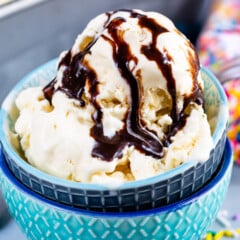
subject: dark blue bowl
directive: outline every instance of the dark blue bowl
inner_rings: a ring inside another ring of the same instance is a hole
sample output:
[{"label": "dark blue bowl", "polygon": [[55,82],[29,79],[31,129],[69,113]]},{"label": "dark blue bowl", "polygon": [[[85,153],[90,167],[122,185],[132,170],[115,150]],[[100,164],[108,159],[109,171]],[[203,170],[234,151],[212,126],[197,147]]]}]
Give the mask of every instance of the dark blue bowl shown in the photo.
[{"label": "dark blue bowl", "polygon": [[15,145],[13,141],[18,142],[14,138],[14,124],[16,119],[17,113],[15,102],[16,97],[22,89],[32,86],[44,85],[51,80],[56,73],[56,60],[53,60],[35,70],[19,82],[13,89],[6,98],[2,106],[0,114],[0,139],[2,143],[4,156],[9,167],[18,180],[31,189],[47,198],[72,206],[87,209],[106,212],[111,211],[136,211],[154,208],[168,204],[186,198],[195,192],[208,182],[216,171],[221,161],[226,139],[226,129],[228,118],[228,113],[227,100],[224,91],[216,78],[204,68],[201,71],[205,86],[204,95],[207,114],[209,119],[212,124],[213,140],[214,146],[210,154],[209,159],[204,162],[190,161],[183,164],[171,170],[157,176],[141,180],[126,183],[116,188],[111,188],[102,185],[73,182],[51,176],[33,167],[20,157],[19,152],[19,146]]},{"label": "dark blue bowl", "polygon": [[220,167],[217,172],[205,186],[195,193],[185,199],[166,206],[148,210],[126,213],[104,213],[85,210],[64,205],[47,199],[31,190],[18,181],[9,169],[0,152],[0,176],[2,192],[10,212],[13,217],[29,239],[127,239],[131,240],[136,239],[180,239],[185,240],[194,239],[199,239],[203,236],[214,220],[224,200],[230,180],[233,162],[232,157],[232,153],[229,141],[227,141],[224,155],[222,159]]}]

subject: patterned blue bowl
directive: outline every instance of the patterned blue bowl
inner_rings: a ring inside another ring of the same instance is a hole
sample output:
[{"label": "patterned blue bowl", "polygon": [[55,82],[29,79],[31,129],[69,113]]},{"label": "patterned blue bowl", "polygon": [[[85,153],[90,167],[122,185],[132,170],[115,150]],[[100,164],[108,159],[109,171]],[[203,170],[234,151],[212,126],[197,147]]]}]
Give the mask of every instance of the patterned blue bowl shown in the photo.
[{"label": "patterned blue bowl", "polygon": [[217,172],[207,184],[197,192],[185,199],[166,206],[149,210],[127,213],[103,213],[79,209],[64,205],[45,198],[30,190],[18,181],[8,168],[4,159],[0,155],[0,176],[2,192],[10,213],[23,231],[29,239],[65,239],[83,240],[96,239],[155,239],[159,240],[164,239],[172,239],[191,240],[200,239],[214,220],[221,206],[227,191],[231,175],[233,162],[232,157],[232,153],[229,141],[227,141],[220,167]]},{"label": "patterned blue bowl", "polygon": [[4,156],[9,167],[14,175],[24,184],[31,189],[45,197],[64,204],[90,210],[109,212],[114,212],[118,211],[123,212],[135,211],[159,207],[187,197],[202,187],[211,177],[216,171],[220,163],[226,140],[226,127],[228,119],[228,113],[227,100],[224,91],[216,78],[204,68],[201,71],[205,85],[204,94],[206,111],[212,126],[212,135],[214,146],[209,158],[206,162],[202,163],[195,161],[187,162],[176,168],[160,175],[142,180],[130,182],[122,185],[116,189],[110,189],[105,186],[94,184],[87,184],[68,181],[51,176],[33,167],[19,156],[20,148],[14,134],[14,123],[18,113],[14,102],[18,94],[21,90],[30,86],[46,85],[56,74],[56,59],[55,59],[36,69],[19,82],[13,89],[6,98],[2,106],[0,114],[0,139],[2,143]]}]

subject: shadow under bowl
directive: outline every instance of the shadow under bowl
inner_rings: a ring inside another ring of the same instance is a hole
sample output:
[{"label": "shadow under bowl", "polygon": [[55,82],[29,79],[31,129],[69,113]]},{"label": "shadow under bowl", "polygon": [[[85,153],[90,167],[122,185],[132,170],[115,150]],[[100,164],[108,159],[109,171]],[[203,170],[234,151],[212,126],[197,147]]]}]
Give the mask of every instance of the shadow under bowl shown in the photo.
[{"label": "shadow under bowl", "polygon": [[209,121],[212,127],[212,135],[214,146],[207,161],[203,162],[192,161],[186,162],[179,166],[158,176],[126,183],[116,188],[111,188],[102,185],[79,183],[57,178],[41,171],[32,166],[19,156],[20,147],[15,144],[14,124],[18,114],[15,104],[15,100],[20,91],[28,87],[37,86],[45,86],[56,74],[56,58],[36,69],[19,82],[8,95],[3,103],[0,114],[0,138],[2,143],[3,153],[9,168],[19,181],[29,188],[45,197],[67,205],[90,210],[106,212],[122,212],[137,211],[159,207],[186,198],[199,189],[207,182],[216,171],[221,161],[226,139],[226,129],[228,118],[228,114],[227,99],[223,89],[216,78],[209,72],[202,67],[201,72],[205,87],[204,92],[205,106]]}]

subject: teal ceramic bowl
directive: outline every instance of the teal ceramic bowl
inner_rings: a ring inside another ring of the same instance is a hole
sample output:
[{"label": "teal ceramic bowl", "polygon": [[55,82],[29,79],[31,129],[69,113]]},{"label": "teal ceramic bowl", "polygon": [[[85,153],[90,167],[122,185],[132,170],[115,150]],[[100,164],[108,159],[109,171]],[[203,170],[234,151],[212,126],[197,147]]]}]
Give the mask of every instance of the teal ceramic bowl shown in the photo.
[{"label": "teal ceramic bowl", "polygon": [[31,189],[47,198],[72,206],[84,209],[107,212],[120,212],[139,211],[159,207],[186,198],[199,189],[207,182],[216,171],[220,163],[225,144],[226,136],[226,129],[228,118],[228,114],[227,99],[223,89],[216,78],[204,68],[201,69],[202,76],[205,84],[204,95],[206,111],[212,127],[212,135],[214,146],[211,152],[209,159],[202,163],[195,161],[189,161],[176,168],[154,177],[142,180],[125,183],[115,189],[110,189],[103,185],[78,183],[57,178],[40,171],[29,164],[18,154],[20,150],[14,134],[14,123],[18,114],[15,104],[16,97],[22,89],[32,86],[46,85],[56,74],[56,60],[52,60],[44,65],[39,67],[28,75],[17,84],[8,95],[3,103],[0,114],[0,139],[2,143],[4,156],[9,167],[18,180]]},{"label": "teal ceramic bowl", "polygon": [[154,209],[128,213],[103,213],[84,210],[67,206],[47,199],[35,193],[27,188],[17,180],[7,167],[6,163],[1,156],[0,163],[2,193],[12,216],[29,239],[61,239],[68,240],[72,239],[76,240],[103,239],[157,239],[155,240],[167,239],[196,240],[203,236],[208,228],[214,220],[221,206],[227,191],[231,175],[233,161],[231,148],[229,142],[227,141],[224,154],[219,168],[215,176],[201,189],[189,197],[185,199],[166,206]]}]

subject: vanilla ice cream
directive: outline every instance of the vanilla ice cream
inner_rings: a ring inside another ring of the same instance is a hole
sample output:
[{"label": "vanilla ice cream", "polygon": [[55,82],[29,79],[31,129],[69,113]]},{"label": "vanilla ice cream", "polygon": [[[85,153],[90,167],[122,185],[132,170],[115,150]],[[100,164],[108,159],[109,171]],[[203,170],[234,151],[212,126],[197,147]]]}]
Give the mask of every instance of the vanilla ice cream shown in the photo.
[{"label": "vanilla ice cream", "polygon": [[203,107],[203,83],[201,77],[199,63],[195,49],[186,37],[175,28],[174,24],[166,17],[156,12],[145,12],[138,10],[122,10],[101,14],[92,20],[78,37],[70,50],[61,54],[56,76],[48,85],[43,87],[29,88],[20,93],[16,101],[19,113],[15,128],[27,160],[38,169],[58,177],[75,181],[97,183],[108,185],[118,185],[125,182],[154,176],[171,169],[187,161],[203,161],[207,160],[213,145],[209,125]]}]

